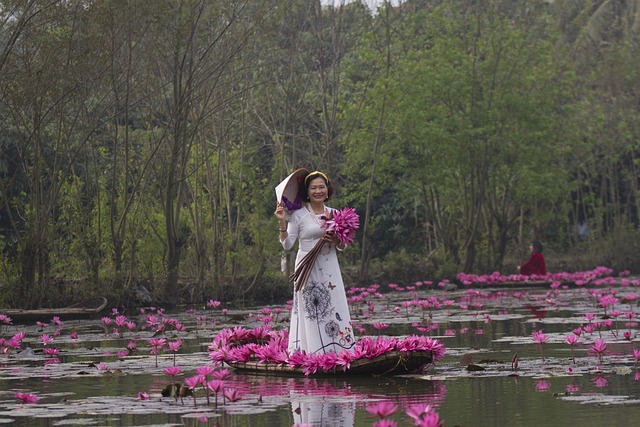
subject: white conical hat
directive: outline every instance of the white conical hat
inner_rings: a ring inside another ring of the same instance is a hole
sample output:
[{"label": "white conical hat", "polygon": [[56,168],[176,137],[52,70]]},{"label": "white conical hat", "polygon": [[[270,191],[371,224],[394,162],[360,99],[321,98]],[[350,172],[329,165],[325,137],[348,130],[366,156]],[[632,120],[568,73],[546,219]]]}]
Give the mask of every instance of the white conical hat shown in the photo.
[{"label": "white conical hat", "polygon": [[278,203],[283,202],[287,210],[292,211],[301,208],[303,203],[301,197],[299,188],[303,187],[304,179],[309,172],[304,168],[299,168],[287,177],[275,187],[276,198]]}]

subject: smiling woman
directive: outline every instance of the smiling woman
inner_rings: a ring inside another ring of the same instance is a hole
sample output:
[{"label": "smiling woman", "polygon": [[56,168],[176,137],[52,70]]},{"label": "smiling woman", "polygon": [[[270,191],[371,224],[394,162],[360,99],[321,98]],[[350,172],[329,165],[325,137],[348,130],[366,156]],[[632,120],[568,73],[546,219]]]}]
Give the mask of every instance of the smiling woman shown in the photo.
[{"label": "smiling woman", "polygon": [[337,236],[335,232],[327,230],[326,225],[337,211],[324,205],[334,192],[333,186],[326,174],[320,171],[315,171],[306,175],[300,188],[300,195],[305,203],[303,207],[292,212],[287,222],[284,203],[278,203],[274,214],[279,220],[280,242],[285,250],[290,250],[298,241],[293,299],[288,348],[289,352],[304,351],[309,354],[337,353],[353,347],[355,343],[348,304],[337,256],[337,250],[344,250],[348,244]]}]

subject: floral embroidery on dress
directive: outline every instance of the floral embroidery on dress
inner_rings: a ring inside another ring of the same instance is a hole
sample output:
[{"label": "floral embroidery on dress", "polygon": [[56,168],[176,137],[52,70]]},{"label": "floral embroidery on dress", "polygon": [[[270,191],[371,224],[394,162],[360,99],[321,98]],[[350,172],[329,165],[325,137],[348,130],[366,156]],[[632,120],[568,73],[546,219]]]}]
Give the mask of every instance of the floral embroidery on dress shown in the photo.
[{"label": "floral embroidery on dress", "polygon": [[331,294],[327,288],[316,282],[310,282],[303,292],[304,305],[305,303],[306,318],[313,320],[320,321],[330,315],[332,310],[331,299]]},{"label": "floral embroidery on dress", "polygon": [[325,332],[330,338],[334,338],[334,339],[339,336],[340,332],[340,328],[338,323],[332,320],[325,325]]}]

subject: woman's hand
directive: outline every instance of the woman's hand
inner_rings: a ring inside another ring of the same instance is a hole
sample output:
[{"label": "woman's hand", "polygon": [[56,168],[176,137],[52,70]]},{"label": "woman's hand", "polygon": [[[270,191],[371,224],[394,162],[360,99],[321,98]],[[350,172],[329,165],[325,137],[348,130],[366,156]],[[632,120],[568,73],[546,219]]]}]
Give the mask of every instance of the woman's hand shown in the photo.
[{"label": "woman's hand", "polygon": [[344,245],[338,237],[332,232],[326,232],[322,239],[326,242],[336,245],[343,249],[345,245]]},{"label": "woman's hand", "polygon": [[280,221],[285,221],[285,215],[284,204],[281,202],[277,204],[274,214],[278,219]]},{"label": "woman's hand", "polygon": [[284,204],[281,202],[277,204],[274,214],[278,219],[279,227],[278,229],[281,240],[288,236],[287,229],[287,223],[285,213]]}]

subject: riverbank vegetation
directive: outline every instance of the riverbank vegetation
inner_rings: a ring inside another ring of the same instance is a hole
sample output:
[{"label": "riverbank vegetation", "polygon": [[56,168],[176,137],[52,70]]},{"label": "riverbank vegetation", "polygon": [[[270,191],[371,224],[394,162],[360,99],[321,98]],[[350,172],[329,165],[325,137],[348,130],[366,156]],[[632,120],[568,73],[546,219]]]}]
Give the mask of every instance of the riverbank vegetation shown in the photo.
[{"label": "riverbank vegetation", "polygon": [[602,264],[617,270],[640,271],[639,247],[640,59],[640,1],[483,1],[419,0],[384,3],[372,11],[362,2],[327,2],[301,0],[65,1],[0,0],[0,306],[36,307],[58,305],[100,292],[120,301],[131,301],[142,284],[158,302],[195,302],[215,298],[262,301],[289,298],[285,259],[277,240],[274,186],[297,167],[325,170],[339,189],[331,205],[356,207],[362,222],[356,242],[340,258],[349,284],[453,278],[460,272],[512,271],[526,259],[530,240],[542,240],[550,271],[587,270]]}]

